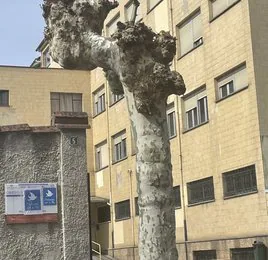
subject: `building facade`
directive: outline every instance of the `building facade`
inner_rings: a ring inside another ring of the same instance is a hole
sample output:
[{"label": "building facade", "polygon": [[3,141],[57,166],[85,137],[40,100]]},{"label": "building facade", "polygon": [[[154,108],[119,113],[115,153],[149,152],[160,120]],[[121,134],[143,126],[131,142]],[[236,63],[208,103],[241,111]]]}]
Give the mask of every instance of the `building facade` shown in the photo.
[{"label": "building facade", "polygon": [[[261,241],[268,247],[268,211],[267,207],[268,165],[268,122],[266,113],[268,105],[267,90],[268,81],[265,73],[268,69],[268,2],[264,0],[256,2],[248,0],[147,0],[141,2],[137,18],[157,32],[165,29],[177,38],[177,54],[171,66],[182,74],[188,91],[183,97],[172,96],[168,97],[167,112],[172,158],[174,186],[174,195],[176,199],[176,237],[180,258],[187,260],[218,259],[253,259],[253,241]],[[27,69],[23,69],[31,82],[35,73],[47,74],[40,90],[32,83],[33,94],[28,94],[29,100],[17,99],[16,104],[22,104],[23,108],[16,110],[12,115],[10,108],[0,107],[0,116],[2,124],[10,124],[11,117],[20,122],[25,121],[28,115],[27,123],[45,125],[43,121],[39,123],[40,115],[32,115],[34,103],[46,96],[46,103],[42,104],[43,118],[49,123],[52,108],[59,109],[60,99],[66,100],[57,92],[83,93],[83,111],[89,112],[91,129],[88,133],[88,170],[91,182],[91,227],[92,239],[100,244],[103,250],[117,259],[138,259],[138,215],[135,171],[135,146],[132,136],[124,95],[113,95],[110,91],[101,69],[96,69],[90,73],[59,70],[37,70],[29,74]],[[103,32],[107,37],[115,31],[117,21],[128,21],[132,11],[132,1],[122,0],[117,9],[110,13],[106,20]],[[51,68],[57,66],[47,58],[47,46],[42,43],[38,47],[42,53],[40,65]],[[62,75],[60,82],[47,90],[54,72]],[[2,105],[7,102],[5,85],[1,84],[0,91]],[[8,73],[9,77],[15,78],[8,68],[1,68],[0,73]],[[11,103],[13,81],[9,81],[10,88],[9,99]],[[14,100],[20,91],[16,83],[17,94],[13,96]],[[35,92],[40,98],[31,98]],[[80,103],[77,95],[73,102]],[[25,82],[24,89],[30,85]],[[80,91],[85,82],[87,86]],[[23,96],[30,92],[24,91]],[[36,107],[41,107],[38,101]]]}]

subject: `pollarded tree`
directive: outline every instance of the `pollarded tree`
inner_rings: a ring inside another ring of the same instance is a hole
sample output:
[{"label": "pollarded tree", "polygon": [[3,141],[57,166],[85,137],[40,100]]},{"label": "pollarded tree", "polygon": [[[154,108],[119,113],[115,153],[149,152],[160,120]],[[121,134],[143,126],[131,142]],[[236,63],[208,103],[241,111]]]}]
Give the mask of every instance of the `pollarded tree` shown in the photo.
[{"label": "pollarded tree", "polygon": [[[175,38],[168,33],[163,31],[157,34],[142,23],[135,23],[135,18],[130,22],[117,24],[117,32],[110,38],[101,37],[104,21],[110,11],[118,6],[118,2],[114,0],[44,0],[43,13],[47,25],[45,35],[50,43],[50,50],[52,58],[64,68],[73,69],[85,69],[92,70],[99,66],[104,70],[112,92],[116,94],[124,93],[126,98],[137,150],[136,162],[138,201],[140,213],[139,242],[139,250],[140,260],[150,259],[161,260],[174,260],[178,258],[175,235],[175,216],[171,159],[169,139],[166,118],[166,105],[167,97],[172,94],[182,95],[186,90],[180,73],[170,70],[170,64],[175,56],[176,48]],[[139,2],[134,0],[138,7]]]}]

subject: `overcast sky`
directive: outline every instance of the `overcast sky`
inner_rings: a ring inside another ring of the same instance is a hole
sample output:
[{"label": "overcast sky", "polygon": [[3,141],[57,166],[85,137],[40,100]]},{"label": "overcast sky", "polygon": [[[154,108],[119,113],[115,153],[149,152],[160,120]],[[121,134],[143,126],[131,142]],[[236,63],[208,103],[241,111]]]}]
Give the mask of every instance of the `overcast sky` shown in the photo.
[{"label": "overcast sky", "polygon": [[35,51],[43,37],[44,23],[42,15],[42,11],[40,7],[42,0],[8,0],[4,1],[2,0],[0,7],[0,65],[29,66],[32,62],[39,54]]}]

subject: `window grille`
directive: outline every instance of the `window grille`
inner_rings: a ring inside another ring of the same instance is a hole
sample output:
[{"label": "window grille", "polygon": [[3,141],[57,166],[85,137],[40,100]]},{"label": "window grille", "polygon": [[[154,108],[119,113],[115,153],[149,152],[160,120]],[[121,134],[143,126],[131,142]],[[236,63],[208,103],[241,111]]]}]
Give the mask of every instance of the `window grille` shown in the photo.
[{"label": "window grille", "polygon": [[189,205],[197,203],[209,201],[214,200],[214,194],[213,177],[211,177],[203,179],[188,183],[187,185],[188,193],[188,203]]},{"label": "window grille", "polygon": [[238,169],[224,173],[223,172],[224,193],[224,197],[236,196],[237,195],[245,194],[257,191],[256,173],[255,166],[256,165],[253,165],[249,166]]}]

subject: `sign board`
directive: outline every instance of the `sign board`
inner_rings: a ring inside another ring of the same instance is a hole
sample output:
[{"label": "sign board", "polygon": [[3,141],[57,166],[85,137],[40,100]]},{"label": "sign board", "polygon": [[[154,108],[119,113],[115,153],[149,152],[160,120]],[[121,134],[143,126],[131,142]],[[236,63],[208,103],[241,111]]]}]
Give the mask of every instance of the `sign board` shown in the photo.
[{"label": "sign board", "polygon": [[[46,215],[50,214],[54,214],[54,222],[57,217],[58,210],[57,201],[57,183],[15,183],[11,184],[5,184],[5,216],[12,216],[13,221],[15,216],[20,216],[19,219],[23,219],[22,215],[28,216],[35,215],[37,218],[37,215],[42,216]],[[47,216],[46,217],[44,222],[49,222]],[[39,222],[42,222],[42,218],[39,217]],[[16,223],[25,223],[23,222],[13,222]]]}]

